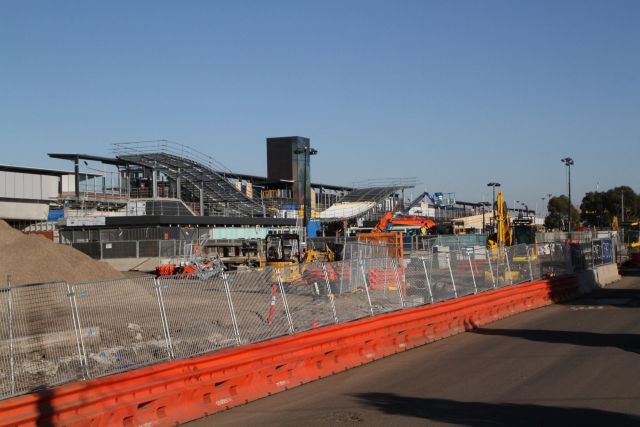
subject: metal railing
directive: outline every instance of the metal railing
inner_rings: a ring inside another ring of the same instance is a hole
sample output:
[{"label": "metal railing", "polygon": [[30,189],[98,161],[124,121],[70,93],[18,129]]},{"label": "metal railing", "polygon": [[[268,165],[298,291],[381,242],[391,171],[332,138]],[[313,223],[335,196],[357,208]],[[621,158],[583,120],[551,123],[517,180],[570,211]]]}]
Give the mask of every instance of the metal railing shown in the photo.
[{"label": "metal railing", "polygon": [[562,275],[573,271],[569,245],[558,243],[540,247],[515,246],[494,251],[476,247],[444,252],[436,249],[423,256],[396,258],[386,256],[384,251],[358,251],[346,260],[337,262],[317,262],[284,268],[269,267],[244,271],[225,272],[220,270],[199,278],[179,276],[157,277],[147,276],[106,281],[69,284],[63,282],[5,286],[0,289],[0,399],[67,382],[108,375],[167,360],[189,357],[333,324],[341,323],[386,312],[427,304],[550,276]]}]

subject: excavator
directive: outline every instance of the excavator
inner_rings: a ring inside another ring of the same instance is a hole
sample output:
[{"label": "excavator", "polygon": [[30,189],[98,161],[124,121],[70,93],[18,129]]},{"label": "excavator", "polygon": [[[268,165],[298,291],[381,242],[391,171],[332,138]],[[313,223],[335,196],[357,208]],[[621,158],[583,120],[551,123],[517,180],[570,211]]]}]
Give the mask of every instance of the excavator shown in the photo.
[{"label": "excavator", "polygon": [[[509,273],[512,280],[517,280],[521,271],[527,271],[529,261],[534,261],[537,259],[536,236],[535,238],[536,229],[532,219],[520,216],[512,221],[505,201],[502,192],[498,192],[496,200],[496,212],[495,216],[496,232],[488,236],[487,241],[487,248],[491,250],[496,257],[501,256],[499,251],[503,248],[525,244],[528,246],[522,247],[518,247],[518,252],[513,254],[512,259],[513,264],[510,268],[511,272],[504,272],[505,275],[504,280],[509,280]],[[491,272],[485,272],[485,279],[491,280]]]},{"label": "excavator", "polygon": [[411,228],[419,231],[420,235],[426,235],[431,233],[435,228],[437,224],[434,220],[428,218],[400,213],[387,212],[373,228],[372,232],[386,232],[393,231],[394,228]]}]

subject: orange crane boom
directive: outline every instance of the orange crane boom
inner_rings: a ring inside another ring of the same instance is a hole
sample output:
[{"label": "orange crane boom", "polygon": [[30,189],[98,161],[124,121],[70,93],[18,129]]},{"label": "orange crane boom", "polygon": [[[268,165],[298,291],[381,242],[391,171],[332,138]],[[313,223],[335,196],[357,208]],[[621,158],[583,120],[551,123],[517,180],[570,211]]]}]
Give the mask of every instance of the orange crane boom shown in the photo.
[{"label": "orange crane boom", "polygon": [[410,226],[424,228],[428,231],[436,227],[436,223],[434,220],[427,218],[418,216],[414,216],[400,213],[396,214],[392,212],[387,212],[373,229],[374,232],[382,232],[389,231],[394,226]]}]

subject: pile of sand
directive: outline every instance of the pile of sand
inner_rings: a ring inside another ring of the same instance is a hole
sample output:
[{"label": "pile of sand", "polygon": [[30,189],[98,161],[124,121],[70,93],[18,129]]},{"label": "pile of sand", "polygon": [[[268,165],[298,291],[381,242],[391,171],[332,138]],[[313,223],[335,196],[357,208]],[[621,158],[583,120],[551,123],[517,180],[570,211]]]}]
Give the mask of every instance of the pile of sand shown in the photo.
[{"label": "pile of sand", "polygon": [[11,227],[5,222],[0,219],[0,285],[6,285],[7,275],[11,275],[11,284],[33,283],[57,281],[66,281],[71,283],[122,278],[122,274],[108,265],[95,260],[69,246],[57,244],[41,236],[33,235],[27,235]]}]

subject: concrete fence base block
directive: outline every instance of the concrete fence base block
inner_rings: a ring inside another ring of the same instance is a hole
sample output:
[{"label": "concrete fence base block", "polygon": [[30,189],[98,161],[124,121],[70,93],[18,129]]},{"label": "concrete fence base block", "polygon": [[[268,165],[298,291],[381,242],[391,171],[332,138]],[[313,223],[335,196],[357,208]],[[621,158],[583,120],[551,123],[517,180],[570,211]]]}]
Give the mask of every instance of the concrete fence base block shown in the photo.
[{"label": "concrete fence base block", "polygon": [[608,264],[589,269],[578,274],[579,288],[581,293],[588,293],[594,290],[602,288],[621,279],[616,264]]},{"label": "concrete fence base block", "polygon": [[616,264],[609,264],[596,267],[597,283],[600,287],[605,287],[610,284],[620,280],[622,278],[619,274],[618,269]]}]

